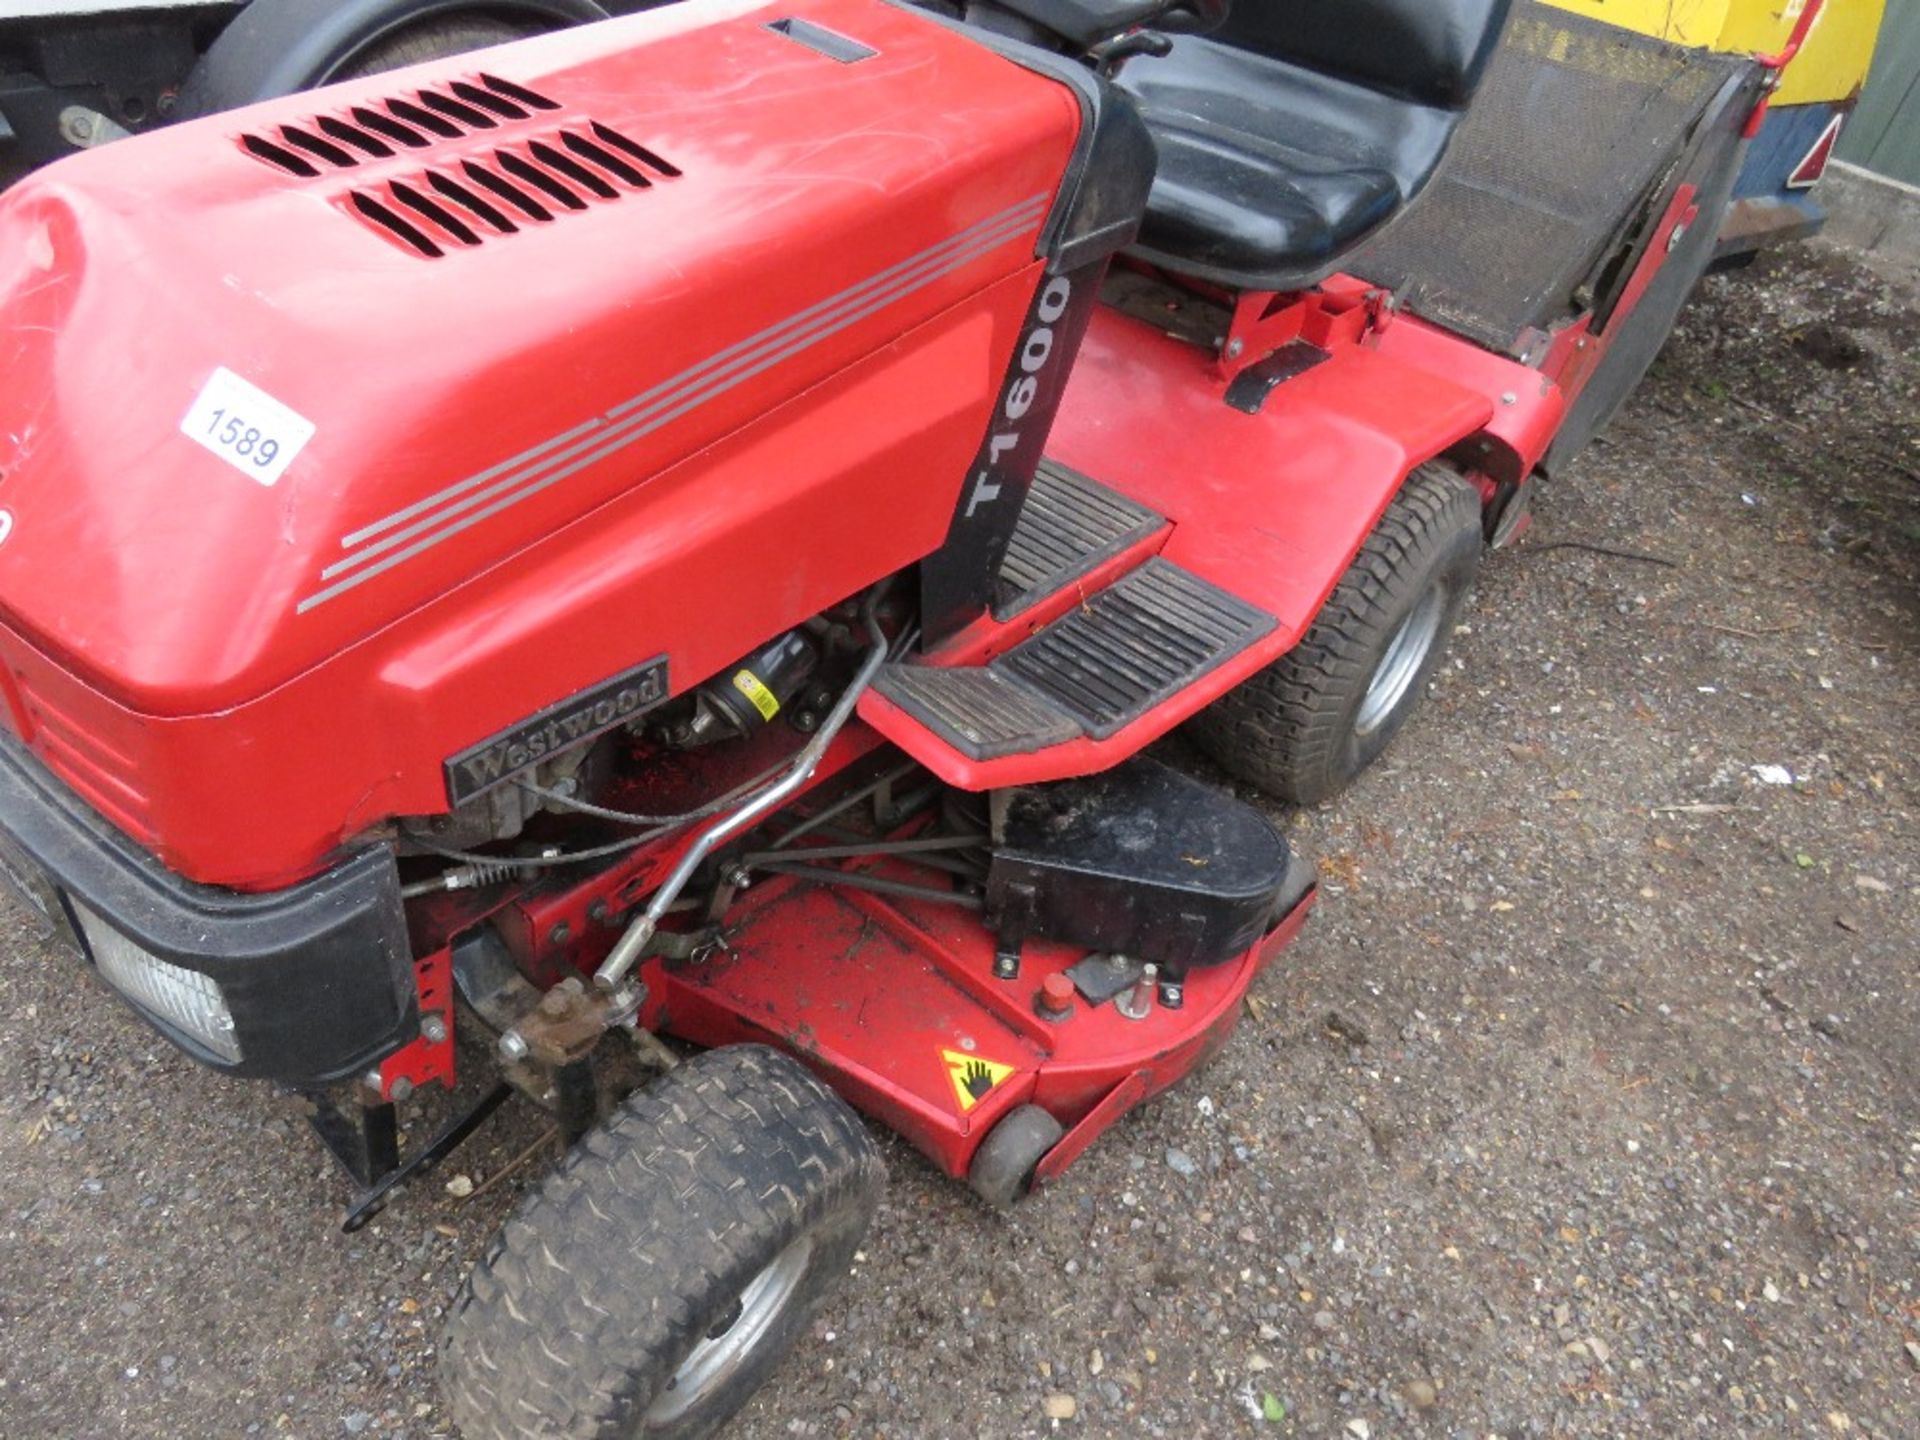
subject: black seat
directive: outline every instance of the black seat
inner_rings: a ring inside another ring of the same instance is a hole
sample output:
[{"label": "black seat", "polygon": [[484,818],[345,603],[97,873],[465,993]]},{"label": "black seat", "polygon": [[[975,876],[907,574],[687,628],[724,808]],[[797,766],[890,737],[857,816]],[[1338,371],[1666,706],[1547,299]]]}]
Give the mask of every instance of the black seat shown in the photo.
[{"label": "black seat", "polygon": [[1180,272],[1243,289],[1278,290],[1299,287],[1330,275],[1347,253],[1404,207],[1431,178],[1499,40],[1512,0],[1239,0],[1225,26],[1206,37],[1179,37],[1167,57],[1135,59],[1121,74],[1158,142],[1159,169],[1135,254]]}]

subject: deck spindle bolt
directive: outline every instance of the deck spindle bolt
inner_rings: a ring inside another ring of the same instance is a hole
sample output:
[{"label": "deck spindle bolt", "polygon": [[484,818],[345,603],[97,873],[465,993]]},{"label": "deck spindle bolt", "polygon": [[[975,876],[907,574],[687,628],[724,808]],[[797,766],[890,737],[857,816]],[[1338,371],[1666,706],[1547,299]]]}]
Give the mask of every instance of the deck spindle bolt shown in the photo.
[{"label": "deck spindle bolt", "polygon": [[1150,963],[1145,965],[1139,978],[1130,991],[1116,1000],[1116,1007],[1125,1018],[1136,1021],[1147,1019],[1154,1007],[1158,976],[1158,970],[1155,964]]}]

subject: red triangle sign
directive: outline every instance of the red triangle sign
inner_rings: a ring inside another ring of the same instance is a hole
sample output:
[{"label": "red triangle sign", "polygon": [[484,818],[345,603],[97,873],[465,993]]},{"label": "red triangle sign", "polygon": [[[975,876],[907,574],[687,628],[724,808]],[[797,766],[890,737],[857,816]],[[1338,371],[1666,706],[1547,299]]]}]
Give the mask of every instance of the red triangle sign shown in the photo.
[{"label": "red triangle sign", "polygon": [[1812,188],[1823,175],[1831,159],[1845,117],[1844,113],[1836,113],[1806,155],[1795,168],[1785,183],[1787,189],[1802,190]]}]

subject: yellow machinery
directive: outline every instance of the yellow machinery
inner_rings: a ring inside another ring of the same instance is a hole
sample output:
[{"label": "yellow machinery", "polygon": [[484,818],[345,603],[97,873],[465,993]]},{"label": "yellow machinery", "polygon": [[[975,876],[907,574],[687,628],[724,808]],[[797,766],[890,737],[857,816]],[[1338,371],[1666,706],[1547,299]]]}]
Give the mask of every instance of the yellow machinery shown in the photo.
[{"label": "yellow machinery", "polygon": [[[1866,80],[1887,0],[1826,0],[1802,46],[1784,73],[1765,124],[1753,141],[1722,235],[1721,255],[1749,254],[1763,245],[1811,234],[1825,218],[1810,196]],[[1598,21],[1684,45],[1732,53],[1778,54],[1787,48],[1812,0],[1545,0],[1551,5]]]}]

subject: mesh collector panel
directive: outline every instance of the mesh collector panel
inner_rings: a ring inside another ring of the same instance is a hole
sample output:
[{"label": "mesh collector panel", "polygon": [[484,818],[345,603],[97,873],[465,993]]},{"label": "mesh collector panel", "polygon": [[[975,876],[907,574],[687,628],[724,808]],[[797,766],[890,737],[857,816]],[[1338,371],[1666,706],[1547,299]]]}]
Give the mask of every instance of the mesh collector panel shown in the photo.
[{"label": "mesh collector panel", "polygon": [[1395,291],[1411,311],[1498,350],[1513,351],[1521,333],[1567,314],[1575,289],[1592,279],[1676,162],[1717,92],[1749,63],[1745,58],[1689,49],[1580,18],[1529,0],[1518,8],[1461,131],[1435,180],[1400,220],[1357,252],[1346,269]]}]

